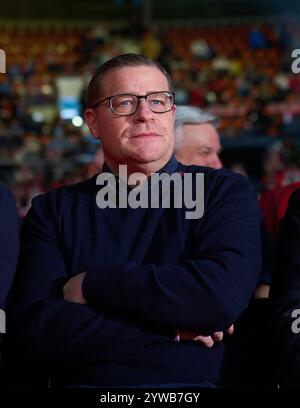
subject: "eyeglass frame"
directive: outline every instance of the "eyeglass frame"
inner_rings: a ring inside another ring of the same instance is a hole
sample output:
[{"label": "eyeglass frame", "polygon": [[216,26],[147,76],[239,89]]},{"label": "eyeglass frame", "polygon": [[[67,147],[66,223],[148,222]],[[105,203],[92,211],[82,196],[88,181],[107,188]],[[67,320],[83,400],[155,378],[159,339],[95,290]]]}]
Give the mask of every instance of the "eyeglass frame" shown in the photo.
[{"label": "eyeglass frame", "polygon": [[[170,112],[173,108],[175,104],[175,96],[176,94],[172,91],[155,91],[149,93],[145,95],[137,95],[129,93],[125,93],[117,94],[107,97],[90,106],[91,109],[93,109],[99,106],[99,105],[107,100],[109,101],[109,106],[112,113],[118,116],[127,116],[134,115],[137,111],[139,107],[140,99],[145,99],[148,105],[150,110],[154,113],[160,114]],[[134,112],[127,114],[120,114],[115,112],[112,107],[111,100],[113,98],[118,96],[122,96],[123,95],[128,95],[136,97],[138,102],[136,106],[136,108]],[[173,101],[171,108],[165,111],[161,112],[156,112],[152,110],[150,105],[148,103],[147,99],[149,95],[155,94],[158,93],[165,93],[170,94],[171,97],[172,95]]]}]

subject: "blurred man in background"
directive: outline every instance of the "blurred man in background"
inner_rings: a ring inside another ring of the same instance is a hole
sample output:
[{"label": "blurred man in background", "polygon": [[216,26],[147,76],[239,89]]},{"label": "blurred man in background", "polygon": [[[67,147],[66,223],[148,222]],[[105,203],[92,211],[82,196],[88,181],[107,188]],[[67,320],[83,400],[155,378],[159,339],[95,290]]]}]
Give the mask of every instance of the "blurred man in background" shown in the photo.
[{"label": "blurred man in background", "polygon": [[[197,165],[211,167],[217,169],[221,169],[223,165],[219,157],[222,149],[220,141],[220,137],[217,130],[218,120],[214,115],[194,106],[182,105],[176,107],[175,132],[175,144],[174,151],[177,158],[180,162],[188,165],[197,164]],[[269,250],[264,258],[265,262],[263,268],[260,282],[255,293],[255,298],[264,298],[268,297],[271,274],[271,265],[266,265],[267,256],[269,256]],[[268,239],[264,228],[262,227],[263,243]],[[238,170],[234,172],[242,174]],[[266,249],[264,244],[264,249],[263,254]]]},{"label": "blurred man in background", "polygon": [[219,134],[216,128],[217,124],[217,120],[215,116],[194,106],[177,106],[175,124],[175,154],[178,160],[179,161],[185,164],[192,164],[210,167],[217,169],[223,168],[220,158],[221,147]]}]

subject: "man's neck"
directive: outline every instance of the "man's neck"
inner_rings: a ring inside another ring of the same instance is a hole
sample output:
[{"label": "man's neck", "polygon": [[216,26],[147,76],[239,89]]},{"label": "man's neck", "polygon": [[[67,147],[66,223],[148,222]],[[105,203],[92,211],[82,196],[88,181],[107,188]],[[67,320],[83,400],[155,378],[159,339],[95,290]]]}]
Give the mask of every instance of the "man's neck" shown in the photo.
[{"label": "man's neck", "polygon": [[[120,170],[125,168],[122,166],[126,166],[127,177],[131,176],[131,180],[134,185],[136,179],[140,181],[143,177],[145,181],[154,173],[159,171],[167,164],[170,158],[166,161],[161,161],[146,163],[129,163],[131,164],[125,163],[113,163],[108,160],[105,161],[110,170],[117,176],[123,176],[119,174]],[[144,174],[144,177],[140,176]]]}]

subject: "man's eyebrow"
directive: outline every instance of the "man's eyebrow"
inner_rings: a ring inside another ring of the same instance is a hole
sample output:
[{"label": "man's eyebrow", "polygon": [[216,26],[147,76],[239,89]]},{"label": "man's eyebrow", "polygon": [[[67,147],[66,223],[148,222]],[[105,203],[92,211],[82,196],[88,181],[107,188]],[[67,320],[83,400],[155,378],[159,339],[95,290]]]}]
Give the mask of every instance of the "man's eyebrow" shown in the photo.
[{"label": "man's eyebrow", "polygon": [[155,89],[157,90],[146,91],[148,92],[144,93],[143,94],[135,91],[122,91],[116,92],[112,95],[110,96],[125,95],[131,95],[142,96],[147,95],[152,93],[165,92],[172,92],[168,90]]},{"label": "man's eyebrow", "polygon": [[203,150],[212,151],[213,149],[213,148],[208,146],[199,146],[197,150],[200,151],[205,151]]},{"label": "man's eyebrow", "polygon": [[[214,151],[214,148],[207,146],[201,146],[196,149],[197,151],[202,153],[203,152],[207,152],[209,153]],[[222,152],[223,148],[222,147],[216,150],[217,154],[220,154]]]}]

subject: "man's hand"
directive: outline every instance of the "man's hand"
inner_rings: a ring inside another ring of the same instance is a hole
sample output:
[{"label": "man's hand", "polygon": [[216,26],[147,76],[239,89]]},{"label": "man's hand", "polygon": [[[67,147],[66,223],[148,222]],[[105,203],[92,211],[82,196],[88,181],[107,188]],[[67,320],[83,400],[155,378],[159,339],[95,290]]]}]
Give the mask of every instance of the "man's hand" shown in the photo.
[{"label": "man's hand", "polygon": [[87,303],[82,293],[82,286],[83,280],[85,276],[85,272],[77,275],[71,278],[63,287],[64,299],[68,301],[81,304],[85,304]]},{"label": "man's hand", "polygon": [[254,298],[256,299],[267,298],[269,297],[270,285],[261,283],[263,284],[261,284],[258,285],[255,291]]},{"label": "man's hand", "polygon": [[[215,332],[210,336],[206,336],[198,334],[200,333],[190,331],[186,331],[180,330],[180,340],[188,340],[197,341],[201,343],[206,347],[210,348],[217,342],[223,341],[222,340],[224,336],[224,332],[220,331]],[[227,334],[232,335],[234,331],[234,325],[231,325],[226,331]]]}]

